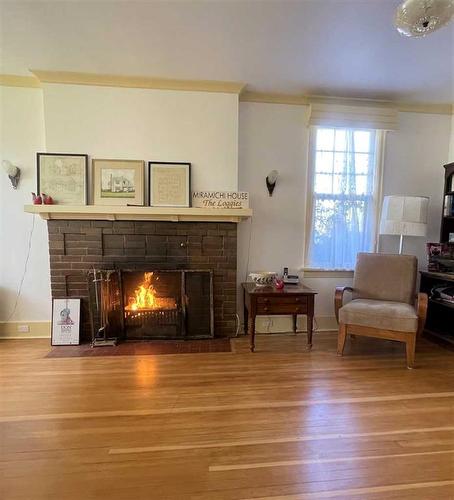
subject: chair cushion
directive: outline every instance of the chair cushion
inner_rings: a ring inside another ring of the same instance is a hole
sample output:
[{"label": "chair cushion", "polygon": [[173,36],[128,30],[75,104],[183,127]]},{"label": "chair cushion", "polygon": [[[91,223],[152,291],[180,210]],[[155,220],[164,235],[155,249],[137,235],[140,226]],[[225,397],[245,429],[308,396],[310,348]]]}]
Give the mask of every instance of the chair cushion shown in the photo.
[{"label": "chair cushion", "polygon": [[416,332],[418,327],[418,318],[414,307],[408,304],[399,302],[364,299],[355,299],[343,306],[339,311],[339,319],[341,323],[353,325],[357,325],[396,331],[411,332]]},{"label": "chair cushion", "polygon": [[386,301],[404,302],[410,304],[414,304],[415,298],[415,291],[417,272],[417,261],[416,257],[407,255],[402,255],[371,253],[358,253],[353,285],[354,290],[353,295],[353,299],[370,299]]}]

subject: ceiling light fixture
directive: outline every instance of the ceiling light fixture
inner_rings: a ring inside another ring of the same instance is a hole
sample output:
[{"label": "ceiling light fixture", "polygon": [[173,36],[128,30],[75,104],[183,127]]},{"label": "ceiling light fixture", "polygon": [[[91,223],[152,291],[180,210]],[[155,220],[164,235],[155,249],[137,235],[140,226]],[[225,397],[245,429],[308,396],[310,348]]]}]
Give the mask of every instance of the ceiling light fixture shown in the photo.
[{"label": "ceiling light fixture", "polygon": [[454,15],[454,0],[405,0],[397,9],[395,17],[395,25],[399,33],[404,36],[411,37],[423,37],[435,31],[449,23]]}]

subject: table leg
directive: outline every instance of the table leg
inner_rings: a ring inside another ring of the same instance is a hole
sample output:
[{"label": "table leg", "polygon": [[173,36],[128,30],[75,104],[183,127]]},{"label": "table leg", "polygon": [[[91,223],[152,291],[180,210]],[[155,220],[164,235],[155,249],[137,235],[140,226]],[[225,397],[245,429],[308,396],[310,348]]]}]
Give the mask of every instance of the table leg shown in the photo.
[{"label": "table leg", "polygon": [[248,311],[246,307],[246,305],[244,305],[244,312],[243,310],[244,318],[244,334],[247,335],[248,333]]},{"label": "table leg", "polygon": [[254,353],[255,347],[255,316],[251,315],[249,317],[249,323],[250,343],[250,351]]},{"label": "table leg", "polygon": [[313,317],[312,315],[308,315],[307,318],[307,345],[308,349],[311,349],[312,348],[312,344],[313,324]]},{"label": "table leg", "polygon": [[297,316],[295,313],[293,316],[293,331],[296,336],[297,333]]}]

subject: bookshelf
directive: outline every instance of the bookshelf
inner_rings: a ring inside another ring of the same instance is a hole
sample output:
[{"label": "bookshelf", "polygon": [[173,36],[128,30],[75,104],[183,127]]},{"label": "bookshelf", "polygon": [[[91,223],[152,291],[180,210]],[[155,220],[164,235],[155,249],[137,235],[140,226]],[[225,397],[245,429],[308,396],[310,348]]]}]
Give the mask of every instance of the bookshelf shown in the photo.
[{"label": "bookshelf", "polygon": [[440,236],[439,255],[429,255],[429,272],[421,272],[420,291],[428,294],[429,300],[426,324],[424,332],[428,336],[435,340],[454,347],[454,302],[444,299],[437,290],[452,289],[454,285],[454,244],[453,240],[454,234],[454,162],[444,166],[445,172],[443,198],[443,206]]},{"label": "bookshelf", "polygon": [[441,224],[440,241],[442,243],[449,243],[451,234],[454,238],[454,162],[444,166],[445,172],[443,208]]},{"label": "bookshelf", "polygon": [[449,345],[454,347],[454,303],[452,303],[431,297],[433,289],[437,287],[450,286],[454,286],[454,274],[447,273],[425,272],[421,272],[420,291],[429,294],[429,300],[427,318],[424,331],[425,335],[434,340],[440,341],[445,345]]}]

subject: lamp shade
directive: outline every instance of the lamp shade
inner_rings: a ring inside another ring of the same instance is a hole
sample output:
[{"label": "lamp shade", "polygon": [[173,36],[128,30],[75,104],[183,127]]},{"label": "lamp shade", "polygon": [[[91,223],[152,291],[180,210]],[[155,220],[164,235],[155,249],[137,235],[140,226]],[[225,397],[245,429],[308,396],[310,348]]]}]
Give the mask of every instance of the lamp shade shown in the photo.
[{"label": "lamp shade", "polygon": [[380,226],[380,234],[412,236],[418,236],[422,237],[426,236],[427,228],[427,221],[429,197],[399,196],[385,196],[383,203]]}]

